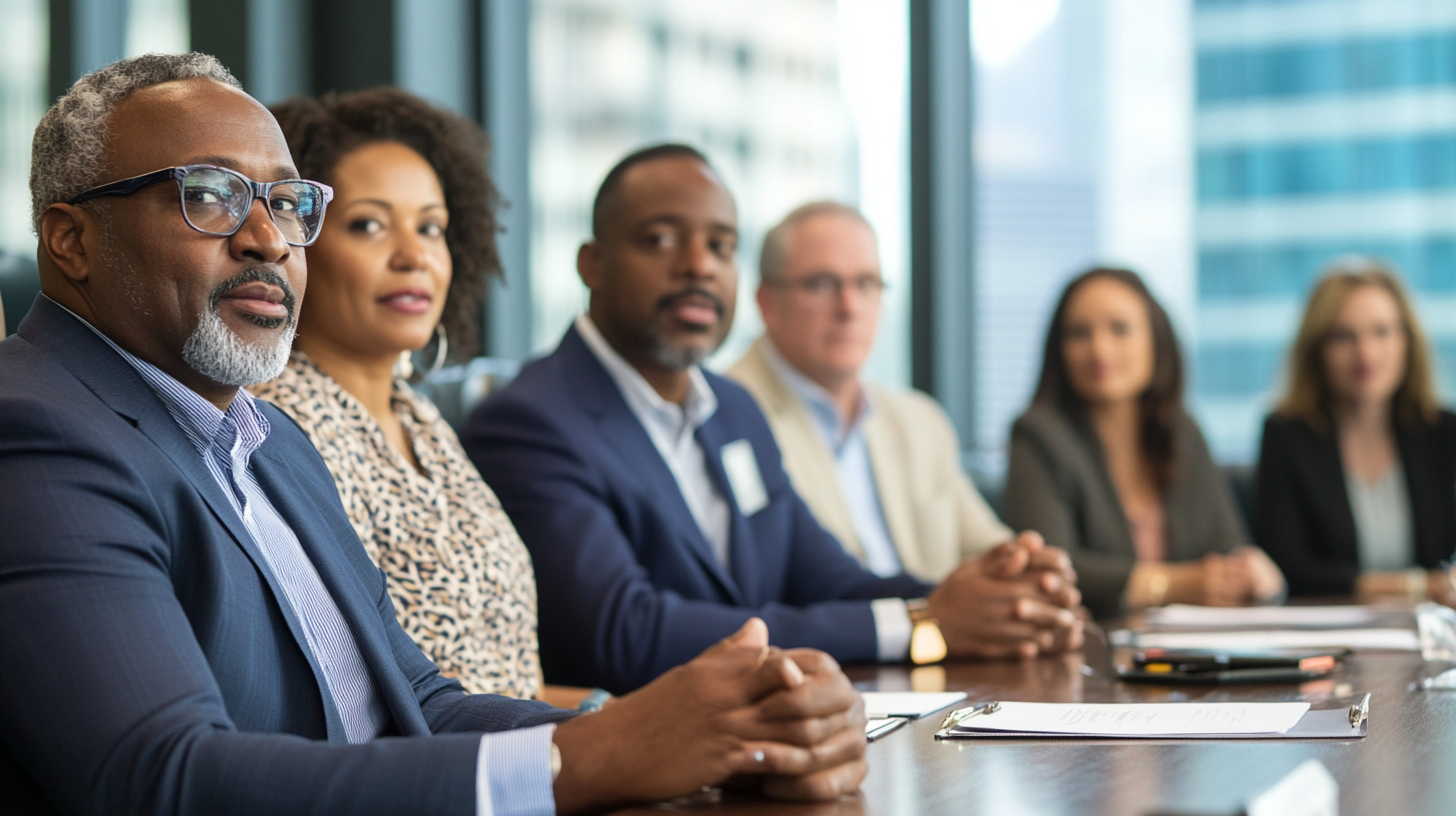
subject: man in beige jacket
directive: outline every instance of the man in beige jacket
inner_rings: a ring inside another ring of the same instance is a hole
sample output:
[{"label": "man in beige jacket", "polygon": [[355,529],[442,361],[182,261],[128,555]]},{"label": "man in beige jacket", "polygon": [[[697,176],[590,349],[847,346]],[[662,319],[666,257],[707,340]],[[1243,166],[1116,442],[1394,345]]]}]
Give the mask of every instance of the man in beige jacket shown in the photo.
[{"label": "man in beige jacket", "polygon": [[893,391],[863,383],[858,374],[871,350],[879,318],[883,285],[875,233],[857,209],[831,202],[816,202],[797,208],[766,235],[762,251],[757,299],[767,331],[727,373],[751,391],[768,418],[793,484],[822,525],[871,570],[886,576],[904,571],[929,582],[940,581],[962,562],[1013,535],[983,500],[960,466],[960,445],[947,415],[930,397],[915,391]]}]

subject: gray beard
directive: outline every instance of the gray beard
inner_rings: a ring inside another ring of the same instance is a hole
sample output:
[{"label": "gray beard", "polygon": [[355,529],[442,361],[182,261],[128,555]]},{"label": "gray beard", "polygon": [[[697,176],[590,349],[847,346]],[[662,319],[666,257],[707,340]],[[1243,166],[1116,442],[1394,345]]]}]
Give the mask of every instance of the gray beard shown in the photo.
[{"label": "gray beard", "polygon": [[248,345],[232,332],[215,312],[209,311],[201,314],[196,328],[185,343],[182,353],[184,361],[196,372],[221,385],[243,387],[269,381],[281,375],[288,361],[297,322],[290,316],[277,342],[270,347],[259,347]]},{"label": "gray beard", "polygon": [[659,365],[667,369],[677,371],[685,370],[697,364],[710,353],[694,348],[668,345],[654,338],[648,350],[650,358]]}]

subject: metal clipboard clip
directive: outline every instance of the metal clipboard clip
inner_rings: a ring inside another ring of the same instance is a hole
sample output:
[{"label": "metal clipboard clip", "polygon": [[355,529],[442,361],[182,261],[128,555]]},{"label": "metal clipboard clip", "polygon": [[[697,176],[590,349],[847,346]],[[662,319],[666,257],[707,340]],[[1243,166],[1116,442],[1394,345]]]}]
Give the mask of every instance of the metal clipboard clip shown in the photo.
[{"label": "metal clipboard clip", "polygon": [[993,701],[985,705],[977,707],[973,706],[954,710],[947,715],[934,735],[936,739],[943,739],[949,736],[950,729],[970,718],[975,716],[994,713],[1000,709],[1001,705],[999,701]]},{"label": "metal clipboard clip", "polygon": [[1350,706],[1349,711],[1349,721],[1352,728],[1357,728],[1368,719],[1371,694],[1367,692],[1359,702]]}]

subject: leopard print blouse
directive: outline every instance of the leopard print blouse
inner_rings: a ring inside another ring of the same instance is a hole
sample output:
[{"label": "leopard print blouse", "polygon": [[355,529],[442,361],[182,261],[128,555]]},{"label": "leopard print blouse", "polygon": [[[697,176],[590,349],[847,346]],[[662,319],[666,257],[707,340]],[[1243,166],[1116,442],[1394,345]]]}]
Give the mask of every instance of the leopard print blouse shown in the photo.
[{"label": "leopard print blouse", "polygon": [[371,558],[384,570],[400,624],[445,674],[458,678],[468,692],[534,697],[540,686],[535,581],[529,553],[496,498],[467,457],[455,434],[430,402],[400,379],[395,382],[393,404],[423,472],[417,471],[388,442],[382,430],[361,403],[297,351],[280,377],[250,390],[273,403],[296,420],[321,453],[339,491],[345,510]]}]

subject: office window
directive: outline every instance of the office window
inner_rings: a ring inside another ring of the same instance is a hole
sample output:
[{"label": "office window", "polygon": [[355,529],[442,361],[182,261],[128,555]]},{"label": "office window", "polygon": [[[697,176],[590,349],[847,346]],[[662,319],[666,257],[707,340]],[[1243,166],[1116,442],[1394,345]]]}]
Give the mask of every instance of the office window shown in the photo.
[{"label": "office window", "polygon": [[190,50],[188,0],[127,0],[127,27],[125,43],[126,57],[150,52],[179,53]]},{"label": "office window", "polygon": [[1300,2],[1197,0],[1192,18],[1197,76],[1193,154],[1197,170],[1198,341],[1194,355],[1193,401],[1217,450],[1232,459],[1255,455],[1259,420],[1277,394],[1288,349],[1309,288],[1329,261],[1347,252],[1371,255],[1394,264],[1413,293],[1435,347],[1441,381],[1448,391],[1456,380],[1451,351],[1456,345],[1456,145],[1456,5],[1418,0],[1307,0]]},{"label": "office window", "polygon": [[1218,458],[1231,462],[1253,461],[1262,418],[1279,394],[1287,352],[1311,284],[1333,259],[1352,252],[1390,261],[1416,295],[1448,396],[1456,378],[1451,352],[1456,346],[1456,4],[1408,0],[973,0],[973,37],[977,66],[978,320],[982,341],[978,363],[977,448],[991,468],[1002,462],[1010,423],[1030,399],[1053,299],[1069,276],[1094,263],[1127,265],[1141,273],[1172,315],[1189,365],[1189,402]]},{"label": "office window", "polygon": [[1098,262],[1131,267],[1140,272],[1169,311],[1185,344],[1194,340],[1193,178],[1190,147],[1193,76],[1187,0],[972,0],[972,39],[976,81],[975,114],[977,347],[974,467],[993,474],[1003,469],[1010,424],[1028,405],[1038,375],[1047,321],[1062,286],[1074,274]]},{"label": "office window", "polygon": [[758,252],[763,232],[792,208],[813,199],[829,198],[860,205],[879,233],[888,288],[883,325],[868,375],[877,380],[904,384],[908,379],[906,6],[902,0],[755,0],[731,3],[663,3],[650,0],[534,0],[531,27],[533,131],[531,145],[533,342],[538,349],[553,347],[572,318],[585,307],[585,292],[575,273],[575,250],[590,233],[590,201],[607,170],[630,150],[657,141],[684,141],[704,151],[723,174],[738,203],[741,234],[739,299],[734,330],[712,364],[731,364],[762,327],[753,300]]},{"label": "office window", "polygon": [[47,13],[45,0],[7,0],[4,25],[0,27],[0,250],[33,257],[36,242],[30,227],[29,165],[31,141],[35,126],[45,109]]},{"label": "office window", "polygon": [[[4,25],[0,25],[0,250],[34,258],[35,237],[31,231],[29,181],[31,143],[36,125],[52,100],[47,98],[49,47],[49,4],[43,0],[5,0]],[[117,58],[151,52],[182,52],[189,49],[187,0],[130,0],[127,6],[122,52],[102,57],[100,64],[87,67],[88,71]]]}]

